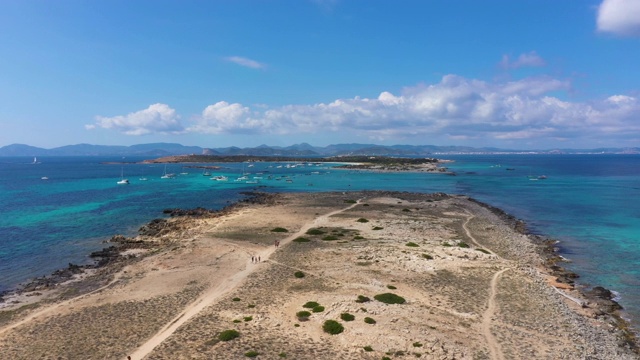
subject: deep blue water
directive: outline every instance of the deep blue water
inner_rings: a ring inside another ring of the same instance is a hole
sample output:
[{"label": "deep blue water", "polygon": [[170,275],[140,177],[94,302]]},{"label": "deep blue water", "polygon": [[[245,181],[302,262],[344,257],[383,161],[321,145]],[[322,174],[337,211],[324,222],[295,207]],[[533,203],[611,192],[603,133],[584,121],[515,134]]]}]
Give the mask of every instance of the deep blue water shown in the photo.
[{"label": "deep blue water", "polygon": [[[442,192],[464,194],[498,207],[526,221],[531,231],[558,239],[564,256],[572,260],[568,267],[582,275],[579,282],[589,285],[601,285],[621,293],[621,301],[636,325],[640,324],[640,197],[640,155],[443,155],[439,158],[456,160],[448,165],[458,176],[416,173],[380,173],[334,170],[325,164],[287,168],[285,163],[217,164],[223,168],[211,174],[229,176],[229,182],[211,181],[200,169],[184,168],[178,164],[169,164],[167,171],[179,174],[175,179],[159,179],[164,171],[164,165],[124,164],[102,164],[106,161],[122,161],[122,158],[70,157],[38,158],[39,164],[32,164],[33,158],[0,158],[0,292],[33,277],[45,275],[70,263],[89,263],[88,254],[105,246],[102,242],[115,234],[133,235],[142,224],[161,216],[162,210],[169,207],[192,208],[198,206],[217,209],[244,197],[240,192],[259,188],[266,191],[340,191],[376,189],[423,192]],[[262,178],[259,185],[233,182],[243,171]],[[116,185],[122,173],[131,181],[131,185]],[[533,180],[541,175],[546,175],[547,179]],[[142,159],[125,158],[130,163]]]}]

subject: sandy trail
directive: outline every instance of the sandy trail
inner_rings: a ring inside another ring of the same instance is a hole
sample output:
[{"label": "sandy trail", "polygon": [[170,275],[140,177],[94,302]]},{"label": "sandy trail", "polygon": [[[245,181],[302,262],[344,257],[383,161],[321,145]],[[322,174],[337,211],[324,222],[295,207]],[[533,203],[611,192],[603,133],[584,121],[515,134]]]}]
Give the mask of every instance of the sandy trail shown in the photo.
[{"label": "sandy trail", "polygon": [[495,297],[497,292],[497,285],[499,278],[505,271],[510,270],[507,268],[496,272],[492,278],[490,285],[490,295],[488,299],[488,305],[483,315],[482,325],[483,333],[490,351],[491,359],[503,360],[504,358],[500,345],[491,332],[491,322],[496,309]]},{"label": "sandy trail", "polygon": [[[143,359],[149,354],[159,345],[168,338],[181,326],[205,308],[213,303],[222,296],[237,288],[248,276],[260,267],[249,266],[245,262],[243,270],[238,272],[225,280],[209,289],[202,295],[189,305],[177,316],[168,323],[157,333],[146,342],[130,354],[132,360]],[[345,208],[336,210],[320,216],[305,225],[296,233],[286,238],[282,241],[282,245],[286,245],[294,239],[304,234],[308,230],[321,224],[327,221],[329,217],[348,210],[358,205],[361,200]],[[277,249],[274,247],[268,247],[257,254],[259,255],[262,262],[268,261],[269,257]]]}]

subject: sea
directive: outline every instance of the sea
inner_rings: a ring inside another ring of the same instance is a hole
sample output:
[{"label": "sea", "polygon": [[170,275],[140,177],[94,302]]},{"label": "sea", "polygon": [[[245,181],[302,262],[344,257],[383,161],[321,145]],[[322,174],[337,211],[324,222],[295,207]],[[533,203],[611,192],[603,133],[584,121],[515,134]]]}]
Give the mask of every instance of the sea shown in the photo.
[{"label": "sea", "polygon": [[[70,264],[91,264],[89,254],[106,246],[105,242],[115,234],[134,235],[141,226],[153,219],[163,217],[162,209],[204,207],[218,210],[245,197],[249,191],[284,192],[302,192],[380,190],[419,192],[441,192],[466,195],[501,209],[526,222],[529,231],[558,240],[559,253],[569,260],[565,267],[581,275],[577,282],[587,287],[602,286],[614,291],[633,327],[640,330],[640,154],[544,154],[451,155],[444,154],[432,156],[452,161],[444,164],[456,176],[439,173],[395,173],[333,169],[334,164],[270,162],[202,164],[141,164],[143,158],[129,157],[0,157],[0,294],[36,277],[45,276]],[[211,180],[212,176],[226,176],[228,181]],[[198,165],[219,166],[219,169],[201,169]],[[129,185],[116,184],[123,177],[129,180]],[[174,173],[174,178],[160,178],[165,173]],[[244,175],[249,181],[234,181]]]}]

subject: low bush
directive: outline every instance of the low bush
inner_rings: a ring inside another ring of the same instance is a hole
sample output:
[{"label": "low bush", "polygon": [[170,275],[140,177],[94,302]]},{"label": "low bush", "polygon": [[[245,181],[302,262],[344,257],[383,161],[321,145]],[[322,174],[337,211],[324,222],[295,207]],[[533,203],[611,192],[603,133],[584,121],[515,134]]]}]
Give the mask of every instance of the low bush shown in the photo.
[{"label": "low bush", "polygon": [[306,275],[301,271],[296,271],[294,274],[295,277],[298,278],[302,278]]},{"label": "low bush", "polygon": [[369,317],[365,317],[364,320],[365,323],[370,324],[375,324],[376,322],[373,318]]},{"label": "low bush", "polygon": [[451,243],[446,242],[442,243],[442,246],[445,247],[450,247],[453,245],[449,244]]},{"label": "low bush", "polygon": [[246,322],[252,321],[251,320],[253,319],[252,316],[247,316],[242,319]]},{"label": "low bush", "polygon": [[382,227],[376,226],[371,229],[373,230],[381,230],[385,228]]},{"label": "low bush", "polygon": [[458,247],[464,248],[468,248],[470,247],[467,243],[463,242],[460,242],[456,245],[458,245]]},{"label": "low bush", "polygon": [[358,202],[357,201],[352,199],[347,199],[349,200],[344,200],[344,204],[345,203],[353,204]]},{"label": "low bush", "polygon": [[413,345],[415,347],[422,347],[423,345],[422,343],[418,342],[414,342]]},{"label": "low bush", "polygon": [[358,236],[354,236],[353,240],[363,240],[364,238],[363,236],[357,235]]},{"label": "low bush", "polygon": [[371,346],[366,346],[362,348],[367,352],[369,352],[373,351],[373,348]]},{"label": "low bush", "polygon": [[370,300],[370,298],[362,295],[358,295],[358,297],[356,301],[358,303],[362,303],[371,301]]},{"label": "low bush", "polygon": [[413,242],[409,242],[405,244],[406,246],[411,247],[419,247],[419,245]]},{"label": "low bush", "polygon": [[316,313],[323,312],[325,309],[325,307],[320,305],[317,306],[312,308],[312,312]]},{"label": "low bush", "polygon": [[369,220],[364,218],[360,218],[355,221],[362,223],[366,223],[370,221]]},{"label": "low bush", "polygon": [[333,235],[329,235],[324,237],[323,236],[322,240],[327,241],[339,240],[337,239],[339,238]]},{"label": "low bush", "polygon": [[218,336],[218,339],[221,341],[229,341],[239,337],[240,335],[238,331],[234,330],[224,330],[226,331],[222,331]]},{"label": "low bush", "polygon": [[412,210],[405,208],[401,210],[404,212],[409,212]]},{"label": "low bush", "polygon": [[397,295],[392,293],[382,293],[384,294],[379,294],[374,296],[374,299],[381,302],[388,304],[403,304],[407,301],[406,300],[400,296]]},{"label": "low bush", "polygon": [[397,289],[398,288],[393,285],[387,285],[387,288],[393,290]]},{"label": "low bush", "polygon": [[301,307],[308,308],[310,308],[311,309],[315,307],[320,305],[320,304],[314,301],[310,301],[306,303]]},{"label": "low bush", "polygon": [[311,235],[321,235],[325,233],[325,232],[321,230],[316,228],[313,228],[306,231],[306,234]]},{"label": "low bush", "polygon": [[310,239],[302,237],[298,237],[294,239],[293,242],[303,243],[304,242],[310,242]]},{"label": "low bush", "polygon": [[272,228],[271,232],[282,232],[284,233],[289,231],[285,228],[279,227],[277,227],[273,229]]},{"label": "low bush", "polygon": [[247,357],[252,358],[257,356],[260,354],[256,351],[252,351],[254,350],[250,351],[249,351],[244,354]]},{"label": "low bush", "polygon": [[311,315],[312,314],[308,311],[300,311],[296,313],[296,317],[301,321],[306,321]]},{"label": "low bush", "polygon": [[236,297],[231,300],[237,302],[240,301],[241,301],[241,299],[237,297]]},{"label": "low bush", "polygon": [[344,321],[351,321],[355,320],[355,316],[351,314],[347,313],[342,313],[340,316],[340,318]]},{"label": "low bush", "polygon": [[323,325],[323,331],[324,331],[330,334],[335,335],[342,333],[344,331],[344,327],[338,322],[334,320],[326,320]]},{"label": "low bush", "polygon": [[434,257],[430,255],[425,253],[426,254],[422,254],[422,257],[428,260],[432,260],[433,258]]},{"label": "low bush", "polygon": [[476,250],[483,253],[487,254],[491,254],[488,250],[481,248],[477,248]]},{"label": "low bush", "polygon": [[285,358],[287,357],[286,353],[282,352],[277,355],[281,358]]}]

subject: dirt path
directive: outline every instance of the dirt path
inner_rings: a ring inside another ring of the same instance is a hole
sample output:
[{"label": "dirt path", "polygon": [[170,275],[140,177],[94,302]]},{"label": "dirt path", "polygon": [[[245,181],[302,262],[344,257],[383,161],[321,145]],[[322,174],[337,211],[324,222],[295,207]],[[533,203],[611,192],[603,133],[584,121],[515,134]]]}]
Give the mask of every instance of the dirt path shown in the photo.
[{"label": "dirt path", "polygon": [[[216,300],[235,289],[246,279],[248,275],[260,268],[244,264],[244,269],[209,289],[189,305],[159,331],[146,342],[130,354],[132,360],[142,359],[152,352],[155,348],[168,338],[182,325]],[[348,210],[358,205],[361,200],[345,208],[336,210],[320,216],[316,218],[311,222],[306,224],[296,233],[288,237],[282,241],[282,245],[286,245],[294,239],[302,235],[311,228],[326,222],[328,218],[334,215]],[[262,262],[266,262],[276,249],[273,247],[269,247],[259,253]]]},{"label": "dirt path", "polygon": [[490,285],[490,294],[488,300],[488,305],[483,315],[482,326],[483,333],[490,351],[491,359],[498,360],[502,360],[504,359],[500,344],[495,338],[491,332],[491,326],[492,318],[495,312],[496,308],[495,298],[497,290],[497,285],[499,278],[505,271],[510,270],[507,268],[496,272],[492,278]]}]

